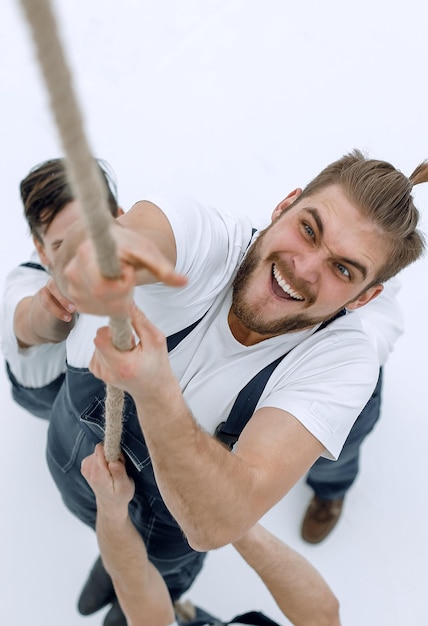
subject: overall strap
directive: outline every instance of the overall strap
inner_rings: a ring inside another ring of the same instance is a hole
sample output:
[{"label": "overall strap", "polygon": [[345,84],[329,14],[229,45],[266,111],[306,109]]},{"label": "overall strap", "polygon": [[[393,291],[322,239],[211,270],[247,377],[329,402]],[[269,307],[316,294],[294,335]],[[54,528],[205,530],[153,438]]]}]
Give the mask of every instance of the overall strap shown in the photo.
[{"label": "overall strap", "polygon": [[[218,439],[232,450],[242,431],[253,414],[257,404],[270,377],[281,361],[293,350],[289,350],[286,354],[282,355],[255,375],[239,393],[236,399],[227,419],[219,424],[216,429],[214,435]],[[334,316],[321,324],[315,332],[317,332],[328,326],[331,322],[345,314],[347,310],[343,309]]]},{"label": "overall strap", "polygon": [[334,316],[327,320],[322,323],[315,332],[317,332],[325,328],[334,321],[339,318],[345,315],[346,315],[347,312],[345,308],[344,308],[339,311]]},{"label": "overall strap", "polygon": [[177,332],[167,337],[166,341],[167,343],[167,348],[168,352],[172,351],[182,340],[186,338],[189,333],[197,326],[206,314],[206,312],[201,318],[184,329]]},{"label": "overall strap", "polygon": [[244,427],[254,412],[255,408],[272,373],[288,353],[285,353],[264,368],[253,377],[239,393],[226,421],[221,422],[217,427],[215,431],[215,437],[232,449]]},{"label": "overall strap", "polygon": [[239,615],[232,619],[228,624],[246,624],[252,626],[279,626],[278,622],[275,622],[269,618],[261,612],[257,611],[252,611],[247,613]]},{"label": "overall strap", "polygon": [[20,264],[20,267],[27,267],[33,269],[40,270],[46,272],[46,269],[41,265],[37,263],[31,262],[28,262]]}]

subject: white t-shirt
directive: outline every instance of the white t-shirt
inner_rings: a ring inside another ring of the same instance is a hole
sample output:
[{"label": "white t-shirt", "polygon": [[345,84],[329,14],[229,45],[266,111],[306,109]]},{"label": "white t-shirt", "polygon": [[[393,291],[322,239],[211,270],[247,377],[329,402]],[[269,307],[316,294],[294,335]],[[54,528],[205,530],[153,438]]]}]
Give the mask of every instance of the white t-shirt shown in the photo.
[{"label": "white t-shirt", "polygon": [[[280,408],[292,414],[325,445],[327,458],[337,457],[352,425],[370,395],[376,381],[379,364],[383,364],[402,330],[402,319],[395,296],[398,286],[397,278],[387,282],[383,293],[370,304],[337,320],[327,328],[313,335],[313,330],[283,335],[246,347],[235,340],[226,322],[231,300],[230,286],[251,238],[251,223],[247,220],[233,217],[188,199],[154,197],[150,200],[160,206],[169,219],[175,234],[177,249],[177,270],[187,275],[189,280],[185,288],[178,289],[159,284],[138,287],[135,291],[135,300],[153,322],[168,335],[183,329],[206,314],[188,338],[170,353],[172,367],[181,385],[185,399],[197,420],[207,431],[213,433],[219,422],[227,417],[237,394],[254,375],[277,357],[293,349],[272,375],[256,408],[268,406]],[[8,275],[0,314],[2,351],[18,381],[27,387],[41,387],[56,379],[65,370],[65,343],[40,345],[25,349],[19,348],[13,330],[13,315],[18,302],[44,286],[50,276],[41,270],[20,266]],[[81,315],[67,342],[67,360],[75,367],[87,367],[93,352],[93,338],[98,327],[108,322],[107,318]],[[39,262],[35,252],[30,261]]]},{"label": "white t-shirt", "polygon": [[[263,341],[253,346],[244,346],[235,340],[228,326],[227,317],[231,300],[231,284],[251,238],[251,225],[248,220],[227,215],[211,207],[203,206],[192,200],[160,197],[153,197],[149,200],[160,207],[169,219],[176,238],[177,256],[176,270],[188,276],[188,284],[179,290],[158,283],[135,288],[135,302],[167,336],[184,328],[204,316],[193,332],[170,353],[171,365],[183,391],[184,398],[195,418],[206,431],[213,433],[219,423],[227,417],[238,393],[255,374],[278,357],[291,350],[271,376],[256,407],[275,407],[291,413],[324,444],[326,458],[337,458],[351,427],[372,393],[377,380],[379,367],[401,330],[399,309],[393,299],[379,296],[375,313],[364,317],[363,310],[371,305],[342,317],[314,335],[313,330],[287,334]],[[107,321],[97,317],[82,315],[67,340],[67,361],[74,367],[87,368],[93,351],[93,339],[97,328]],[[375,342],[378,333],[386,338]]]},{"label": "white t-shirt", "polygon": [[[45,271],[26,266],[17,266],[6,278],[3,298],[0,308],[0,340],[1,350],[12,372],[19,383],[25,387],[36,388],[43,387],[58,378],[65,370],[66,347],[64,342],[53,344],[43,344],[24,349],[19,347],[14,331],[14,316],[17,304],[25,298],[33,295],[46,284],[50,276],[45,267]],[[30,262],[40,265],[40,259],[35,251],[31,257]]]}]

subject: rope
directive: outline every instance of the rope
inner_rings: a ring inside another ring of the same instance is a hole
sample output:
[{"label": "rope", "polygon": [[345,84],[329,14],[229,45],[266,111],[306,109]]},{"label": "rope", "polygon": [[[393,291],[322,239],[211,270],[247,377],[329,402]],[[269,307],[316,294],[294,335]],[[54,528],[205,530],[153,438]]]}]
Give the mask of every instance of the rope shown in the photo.
[{"label": "rope", "polygon": [[[120,266],[115,243],[110,233],[110,227],[113,218],[109,212],[105,185],[91,152],[84,134],[82,117],[72,84],[72,79],[58,33],[56,20],[48,0],[20,0],[22,6],[31,30],[39,61],[49,94],[51,107],[66,157],[67,167],[70,183],[83,209],[89,232],[94,244],[101,273],[107,278],[118,278],[120,274]],[[122,430],[123,391],[108,385],[106,394],[105,411],[105,457],[108,462],[116,460],[120,457],[120,445]],[[120,350],[129,350],[132,346],[132,331],[129,319],[125,315],[109,319],[113,344]]]}]

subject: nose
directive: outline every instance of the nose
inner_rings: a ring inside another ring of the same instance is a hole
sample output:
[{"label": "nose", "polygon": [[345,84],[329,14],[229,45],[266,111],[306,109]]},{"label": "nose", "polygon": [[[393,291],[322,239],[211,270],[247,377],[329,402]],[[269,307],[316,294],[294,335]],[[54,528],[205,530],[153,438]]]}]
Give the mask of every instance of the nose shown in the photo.
[{"label": "nose", "polygon": [[314,284],[318,281],[323,261],[321,251],[307,251],[302,253],[296,254],[293,258],[294,271],[297,278],[302,280],[309,284]]}]

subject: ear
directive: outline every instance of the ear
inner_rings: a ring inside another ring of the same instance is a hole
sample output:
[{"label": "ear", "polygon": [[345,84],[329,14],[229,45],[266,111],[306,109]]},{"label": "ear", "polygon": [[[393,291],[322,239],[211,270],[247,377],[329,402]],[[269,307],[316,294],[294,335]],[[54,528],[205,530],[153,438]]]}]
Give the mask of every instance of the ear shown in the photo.
[{"label": "ear", "polygon": [[42,263],[42,264],[47,266],[49,265],[47,257],[45,251],[44,246],[40,240],[33,236],[33,242],[39,256]]},{"label": "ear", "polygon": [[350,310],[355,310],[365,305],[378,296],[383,290],[383,284],[379,284],[371,287],[361,293],[357,298],[357,299],[347,304],[346,308]]},{"label": "ear", "polygon": [[298,198],[302,192],[302,188],[297,188],[291,192],[279,203],[275,209],[272,214],[272,221],[275,221],[281,215],[283,211],[290,207]]}]

